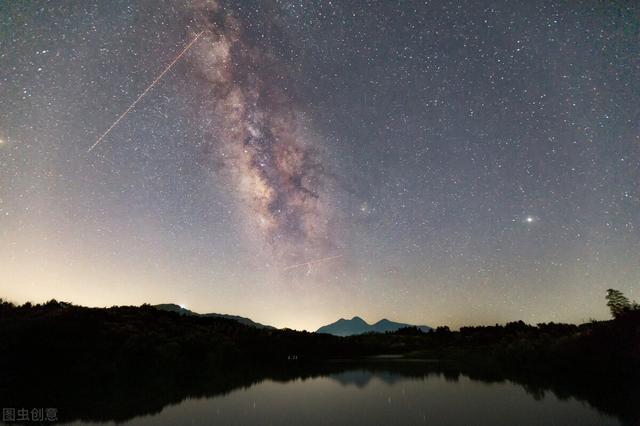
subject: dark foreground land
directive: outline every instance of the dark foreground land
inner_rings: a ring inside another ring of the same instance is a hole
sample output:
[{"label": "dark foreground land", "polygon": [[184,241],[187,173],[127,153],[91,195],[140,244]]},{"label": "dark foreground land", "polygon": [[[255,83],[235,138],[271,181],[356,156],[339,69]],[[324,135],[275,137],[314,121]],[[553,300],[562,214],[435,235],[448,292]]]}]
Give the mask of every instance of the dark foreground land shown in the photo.
[{"label": "dark foreground land", "polygon": [[[604,413],[615,415],[627,424],[635,424],[640,418],[640,386],[640,310],[627,311],[611,321],[591,322],[583,325],[553,324],[527,325],[521,322],[489,327],[465,327],[456,333],[444,328],[425,334],[410,328],[393,333],[343,337],[287,330],[259,329],[226,319],[180,315],[147,307],[84,308],[52,301],[46,304],[17,306],[4,302],[0,306],[0,401],[4,407],[34,406],[59,407],[59,420],[108,420],[123,421],[139,415],[158,412],[165,406],[193,396],[214,396],[270,378],[283,381],[341,372],[353,368],[354,363],[369,370],[384,369],[412,377],[441,374],[454,379],[461,374],[488,382],[508,380],[521,384],[535,397],[550,389],[560,397],[572,396],[587,402]],[[403,363],[391,360],[370,359],[379,354],[396,354],[408,358],[432,361]]]}]

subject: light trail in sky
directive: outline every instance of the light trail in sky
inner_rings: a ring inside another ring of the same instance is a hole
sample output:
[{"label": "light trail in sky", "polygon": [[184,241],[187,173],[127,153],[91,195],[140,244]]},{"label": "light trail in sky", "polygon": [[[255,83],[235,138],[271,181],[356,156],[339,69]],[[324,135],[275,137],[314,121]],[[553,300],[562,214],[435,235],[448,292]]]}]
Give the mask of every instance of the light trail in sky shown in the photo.
[{"label": "light trail in sky", "polygon": [[200,37],[205,32],[202,31],[196,35],[189,43],[167,66],[137,98],[111,125],[96,141],[88,150],[87,153],[90,153],[111,131],[134,107],[162,78],[180,59],[192,46]]},{"label": "light trail in sky", "polygon": [[342,255],[338,255],[334,256],[318,259],[292,265],[283,268],[283,272],[289,270],[303,266],[310,266],[314,264],[329,262],[329,261],[337,259],[342,257]]}]

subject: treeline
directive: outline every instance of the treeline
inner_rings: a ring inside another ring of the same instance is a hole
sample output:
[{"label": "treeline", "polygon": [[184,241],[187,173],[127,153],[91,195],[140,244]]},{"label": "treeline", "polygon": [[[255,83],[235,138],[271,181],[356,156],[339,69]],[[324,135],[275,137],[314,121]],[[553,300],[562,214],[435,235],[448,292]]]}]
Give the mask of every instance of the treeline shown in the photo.
[{"label": "treeline", "polygon": [[416,328],[403,328],[392,335],[371,335],[353,336],[352,341],[369,352],[384,352],[403,353],[413,357],[449,360],[484,368],[489,367],[493,368],[574,374],[593,374],[623,377],[632,375],[640,378],[640,306],[635,302],[630,302],[620,291],[609,289],[606,296],[606,302],[614,319],[607,321],[592,321],[581,325],[554,323],[527,324],[522,321],[510,322],[505,325],[461,327],[459,331],[451,331],[446,325],[424,335]]},{"label": "treeline", "polygon": [[39,378],[61,374],[104,379],[118,374],[134,377],[162,374],[188,375],[233,365],[253,366],[388,354],[456,361],[472,365],[508,367],[519,369],[576,372],[591,371],[618,374],[637,372],[640,365],[640,311],[635,304],[620,299],[620,294],[611,293],[606,297],[615,319],[608,321],[594,321],[580,325],[548,323],[529,325],[521,321],[492,326],[463,327],[457,332],[441,326],[428,334],[409,328],[386,334],[369,334],[342,338],[329,335],[288,330],[262,329],[245,325],[231,319],[181,315],[177,313],[159,310],[149,305],[137,307],[87,308],[53,300],[45,304],[16,306],[0,299],[0,368],[4,373],[0,381],[27,380],[30,376]]},{"label": "treeline", "polygon": [[67,375],[106,377],[116,374],[152,375],[165,370],[179,374],[187,374],[234,364],[263,364],[288,361],[293,358],[313,360],[339,356],[355,356],[362,355],[335,336],[288,330],[268,330],[245,325],[230,319],[180,315],[174,312],[161,311],[149,305],[138,307],[87,308],[53,300],[43,305],[26,304],[19,306],[0,300],[0,369],[4,372],[2,379],[9,380],[13,374],[17,380],[54,375],[62,371]]},{"label": "treeline", "polygon": [[587,373],[621,376],[640,373],[640,311],[630,311],[610,321],[595,321],[581,325],[544,323],[533,326],[520,321],[509,323],[503,326],[462,327],[459,331],[453,332],[444,327],[438,328],[432,333],[420,338],[421,342],[409,349],[414,351],[413,356],[454,360],[468,364],[540,371],[553,371],[580,374]]}]

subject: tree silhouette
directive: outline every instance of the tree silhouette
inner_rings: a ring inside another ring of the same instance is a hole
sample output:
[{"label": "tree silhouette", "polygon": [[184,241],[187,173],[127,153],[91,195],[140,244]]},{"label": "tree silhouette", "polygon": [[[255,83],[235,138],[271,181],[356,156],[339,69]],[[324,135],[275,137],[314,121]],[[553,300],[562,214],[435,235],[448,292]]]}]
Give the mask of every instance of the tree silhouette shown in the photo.
[{"label": "tree silhouette", "polygon": [[613,317],[616,318],[620,317],[625,311],[631,310],[633,306],[637,306],[636,304],[632,305],[628,298],[620,291],[615,289],[608,289],[606,297],[607,303]]}]

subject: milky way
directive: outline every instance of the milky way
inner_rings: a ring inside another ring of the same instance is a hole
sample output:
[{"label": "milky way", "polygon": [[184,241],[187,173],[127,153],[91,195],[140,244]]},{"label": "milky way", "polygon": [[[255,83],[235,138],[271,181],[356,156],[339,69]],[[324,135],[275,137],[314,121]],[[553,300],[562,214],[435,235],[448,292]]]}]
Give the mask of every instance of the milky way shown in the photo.
[{"label": "milky way", "polygon": [[244,32],[242,22],[214,1],[194,5],[198,22],[206,31],[201,41],[195,49],[197,66],[210,85],[205,113],[205,119],[209,125],[206,142],[208,159],[214,164],[221,165],[220,174],[230,179],[248,208],[251,223],[278,253],[291,260],[318,254],[331,247],[328,235],[329,218],[325,190],[325,175],[321,158],[305,128],[301,115],[296,109],[291,97],[286,94],[277,61],[269,53],[251,44]]}]

